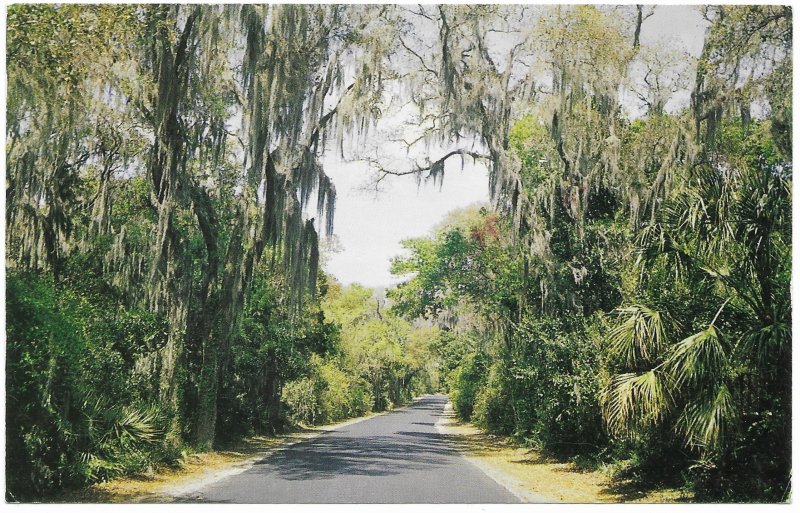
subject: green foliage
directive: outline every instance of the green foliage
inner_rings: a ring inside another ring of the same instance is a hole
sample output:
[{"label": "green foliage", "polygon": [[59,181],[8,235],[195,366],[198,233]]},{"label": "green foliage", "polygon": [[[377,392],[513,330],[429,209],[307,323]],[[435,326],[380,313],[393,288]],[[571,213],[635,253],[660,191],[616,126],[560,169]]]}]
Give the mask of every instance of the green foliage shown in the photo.
[{"label": "green foliage", "polygon": [[500,311],[512,315],[520,302],[517,292],[525,281],[523,258],[520,254],[507,246],[507,224],[503,224],[497,215],[481,208],[464,211],[455,224],[445,224],[433,237],[407,240],[401,244],[411,253],[407,258],[395,258],[392,263],[392,272],[400,276],[413,272],[415,277],[389,291],[388,296],[395,301],[391,309],[401,315],[436,319],[457,307],[464,297],[482,298],[474,305],[487,313]]},{"label": "green foliage", "polygon": [[466,355],[463,361],[454,371],[451,375],[449,386],[450,396],[455,412],[464,420],[468,420],[472,418],[474,411],[474,406],[479,393],[485,384],[487,372],[487,363],[486,356],[481,353],[473,353]]},{"label": "green foliage", "polygon": [[[221,385],[220,395],[223,400],[219,406],[218,439],[228,443],[244,435],[279,431],[285,428],[287,413],[281,410],[281,396],[284,385],[310,373],[314,377],[320,369],[312,363],[319,358],[337,351],[339,343],[338,327],[325,320],[318,304],[307,303],[298,315],[281,300],[281,281],[268,272],[262,271],[256,275],[257,282],[253,286],[253,292],[244,308],[244,315],[238,327],[237,336],[232,339],[231,360],[226,374],[231,377]],[[301,411],[305,406],[301,403],[297,403]]]},{"label": "green foliage", "polygon": [[442,330],[431,346],[431,350],[437,358],[439,364],[438,381],[438,388],[446,392],[450,392],[450,378],[458,367],[464,362],[468,354],[475,351],[477,344],[473,338],[463,334],[459,334],[449,330]]},{"label": "green foliage", "polygon": [[[461,409],[473,408],[471,418],[475,424],[485,429],[491,433],[508,433],[513,432],[515,427],[514,406],[509,393],[513,385],[509,381],[510,377],[507,368],[507,361],[499,360],[489,368],[487,376],[459,376],[461,379],[460,383],[456,383],[455,395],[462,404]],[[465,380],[479,378],[473,384],[479,385],[477,394],[469,389],[472,384]],[[469,401],[471,395],[473,400],[471,405],[463,404]]]},{"label": "green foliage", "polygon": [[432,391],[436,380],[435,362],[431,358],[432,353],[431,344],[438,336],[438,330],[414,326],[408,321],[393,314],[391,310],[383,307],[385,299],[375,295],[373,291],[356,284],[344,289],[331,286],[325,306],[326,315],[333,321],[341,324],[342,366],[349,372],[369,383],[373,410],[380,411],[408,402],[416,395]]},{"label": "green foliage", "polygon": [[514,349],[511,355],[510,372],[514,379],[510,395],[515,399],[515,434],[525,437],[544,448],[561,454],[590,453],[597,450],[604,439],[600,418],[598,395],[601,385],[602,368],[597,333],[597,318],[565,317],[558,319],[546,319],[526,318],[512,340]]},{"label": "green foliage", "polygon": [[84,434],[86,449],[80,455],[80,459],[84,466],[85,479],[89,482],[102,481],[118,476],[142,471],[153,463],[173,460],[176,455],[163,446],[165,421],[163,412],[156,406],[128,406],[117,404],[112,404],[102,396],[95,397],[89,396],[80,407],[86,419],[87,429]]},{"label": "green foliage", "polygon": [[370,412],[373,402],[369,383],[362,378],[354,376],[339,368],[334,361],[324,361],[315,355],[311,360],[311,376],[287,383],[282,392],[282,399],[288,408],[290,417],[293,421],[310,425],[327,423],[348,418],[362,416]]},{"label": "green foliage", "polygon": [[290,417],[293,421],[303,423],[309,425],[313,425],[319,422],[323,422],[323,418],[321,414],[322,390],[325,384],[315,377],[306,377],[287,383],[284,387],[282,393],[282,400],[290,412]]},{"label": "green foliage", "polygon": [[552,180],[555,176],[554,167],[550,165],[553,160],[559,158],[556,151],[552,146],[547,127],[532,115],[528,115],[516,121],[509,132],[509,141],[516,154],[521,161],[522,171],[526,185],[532,190]]},{"label": "green foliage", "polygon": [[156,404],[149,385],[135,370],[134,361],[141,361],[154,351],[153,345],[163,334],[163,319],[130,310],[117,317],[102,304],[68,289],[55,288],[45,277],[9,272],[6,283],[7,341],[7,421],[6,431],[8,464],[16,468],[7,481],[7,498],[14,501],[40,497],[58,488],[80,485],[143,469],[157,461],[171,461],[176,455],[165,443],[164,413]]},{"label": "green foliage", "polygon": [[[604,393],[605,415],[611,433],[621,437],[639,437],[656,425],[666,427],[675,446],[681,445],[693,455],[692,482],[699,494],[731,494],[727,498],[762,494],[779,501],[785,492],[789,465],[782,448],[788,441],[788,411],[790,372],[787,361],[790,341],[788,312],[790,255],[788,162],[781,161],[765,124],[726,121],[718,128],[718,142],[706,165],[697,167],[685,186],[677,192],[641,239],[638,265],[649,267],[650,272],[643,274],[638,296],[660,304],[660,312],[639,305],[619,309],[621,321],[609,334],[610,367],[616,373]],[[732,472],[746,454],[759,470],[739,479],[736,487],[731,488]],[[689,306],[679,302],[688,290]],[[663,319],[676,319],[666,325]],[[762,429],[773,429],[769,436]]]}]

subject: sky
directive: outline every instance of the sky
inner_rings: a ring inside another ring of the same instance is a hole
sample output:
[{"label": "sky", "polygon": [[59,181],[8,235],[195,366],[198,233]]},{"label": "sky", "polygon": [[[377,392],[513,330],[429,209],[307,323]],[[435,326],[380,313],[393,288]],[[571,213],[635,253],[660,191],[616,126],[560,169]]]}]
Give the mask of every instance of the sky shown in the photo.
[{"label": "sky", "polygon": [[[401,280],[389,273],[390,260],[401,253],[400,240],[429,235],[431,231],[450,211],[480,202],[488,203],[488,171],[480,162],[474,164],[468,158],[462,171],[459,159],[451,159],[447,164],[442,187],[424,183],[419,187],[413,177],[387,177],[382,184],[382,191],[378,193],[363,189],[371,174],[366,163],[342,161],[334,152],[328,152],[322,163],[338,191],[334,228],[338,251],[324,256],[324,269],[345,285],[356,283],[375,288],[389,286]],[[642,44],[674,39],[680,40],[689,54],[698,57],[702,49],[705,22],[696,8],[685,6],[659,6],[653,16],[645,21],[642,30]],[[385,148],[386,154],[392,154],[398,170],[408,169],[410,165],[396,149]],[[689,95],[688,91],[676,96],[679,103],[688,103]],[[442,154],[441,150],[431,149],[431,160],[438,159]]]},{"label": "sky", "polygon": [[390,260],[401,253],[400,240],[424,236],[452,210],[479,202],[488,202],[488,173],[485,166],[466,160],[463,171],[459,159],[452,159],[446,164],[444,180],[441,187],[423,183],[418,187],[414,177],[389,177],[383,182],[382,192],[368,191],[362,189],[370,174],[367,165],[362,163],[347,163],[333,158],[323,162],[327,173],[337,188],[337,198],[334,229],[341,251],[325,256],[324,269],[344,284],[359,283],[373,288],[394,284],[400,280],[389,273]]}]

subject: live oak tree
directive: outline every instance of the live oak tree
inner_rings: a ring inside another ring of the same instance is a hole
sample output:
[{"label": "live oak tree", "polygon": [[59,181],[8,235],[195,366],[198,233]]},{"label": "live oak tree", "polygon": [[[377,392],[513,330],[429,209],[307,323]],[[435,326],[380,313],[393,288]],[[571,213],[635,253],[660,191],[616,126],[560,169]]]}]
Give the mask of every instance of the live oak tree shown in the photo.
[{"label": "live oak tree", "polygon": [[[9,7],[6,204],[8,346],[9,458],[26,466],[8,488],[29,498],[60,486],[108,478],[175,455],[188,444],[207,449],[227,435],[279,429],[286,416],[313,422],[390,406],[438,380],[451,388],[457,409],[489,429],[518,435],[553,451],[606,450],[686,472],[695,487],[723,497],[785,497],[789,471],[791,114],[792,10],[783,6],[701,7],[707,27],[702,54],[694,61],[680,45],[647,38],[653,7],[470,5],[374,6],[310,5],[21,5]],[[408,175],[440,185],[450,159],[472,159],[488,168],[491,205],[452,216],[432,237],[408,241],[392,269],[407,278],[383,305],[367,288],[341,289],[319,269],[321,240],[332,237],[336,191],[321,162],[328,151],[368,160],[377,177]],[[412,114],[395,138],[408,148],[409,163],[361,152],[378,122],[399,112]],[[430,352],[443,359],[440,380]],[[744,467],[755,469],[752,477],[736,477]]]},{"label": "live oak tree", "polygon": [[[7,240],[15,267],[50,271],[60,284],[66,257],[91,250],[102,262],[102,276],[125,302],[164,315],[169,321],[168,340],[157,357],[159,397],[172,409],[171,435],[178,445],[187,431],[198,444],[210,446],[214,438],[217,394],[231,342],[256,269],[264,257],[286,275],[290,303],[299,307],[305,294],[315,294],[319,253],[317,229],[331,235],[336,191],[318,161],[330,134],[343,141],[347,134],[367,128],[382,89],[382,41],[387,38],[379,8],[264,6],[173,6],[21,7],[11,9],[9,21],[9,94]],[[318,222],[304,219],[303,210],[315,192]],[[197,399],[193,411],[186,411],[182,395],[188,386]],[[198,362],[199,377],[186,377],[186,363]],[[91,228],[78,222],[83,212],[91,212]],[[348,65],[355,59],[363,63],[356,70]]]}]

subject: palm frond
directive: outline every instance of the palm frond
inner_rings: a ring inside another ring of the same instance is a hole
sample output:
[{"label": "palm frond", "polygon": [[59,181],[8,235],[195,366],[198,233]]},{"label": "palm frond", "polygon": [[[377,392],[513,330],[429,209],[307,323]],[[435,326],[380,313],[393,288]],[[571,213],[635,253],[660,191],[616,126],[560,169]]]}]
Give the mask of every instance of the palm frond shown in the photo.
[{"label": "palm frond", "polygon": [[699,447],[707,451],[711,451],[719,448],[725,436],[732,428],[737,418],[737,411],[731,392],[726,384],[721,383],[712,389],[710,394],[706,397],[702,397],[687,404],[677,424],[678,431],[684,436],[687,445]]},{"label": "palm frond", "polygon": [[[741,241],[755,254],[762,252],[768,245],[768,239],[773,231],[789,226],[787,217],[791,211],[790,200],[790,187],[786,187],[789,182],[778,175],[747,167],[742,174],[733,211],[735,218],[735,233],[737,240]],[[787,231],[785,235],[791,236]]]},{"label": "palm frond", "polygon": [[163,436],[163,432],[158,427],[161,415],[157,406],[140,406],[113,404],[104,396],[92,395],[85,398],[82,410],[86,420],[88,441],[93,451],[98,452],[101,457],[113,447],[136,448],[137,445],[143,445],[157,442]]},{"label": "palm frond", "polygon": [[636,257],[635,266],[638,271],[640,283],[648,278],[650,269],[656,262],[661,261],[666,268],[671,271],[676,280],[680,280],[686,273],[687,266],[686,255],[678,246],[677,242],[673,239],[672,234],[662,223],[656,222],[644,225],[637,238],[637,243],[633,253]]},{"label": "palm frond", "polygon": [[162,433],[157,427],[158,415],[158,411],[151,407],[143,409],[129,406],[125,406],[120,409],[118,417],[114,421],[113,428],[116,434],[118,440],[125,444],[141,444],[152,443],[156,441]]},{"label": "palm frond", "polygon": [[678,343],[670,356],[665,362],[665,369],[674,379],[676,386],[681,387],[685,385],[692,387],[705,385],[712,382],[724,373],[728,363],[728,356],[715,328],[712,323],[708,328],[685,339]]},{"label": "palm frond", "polygon": [[612,353],[622,359],[627,365],[634,367],[643,362],[653,362],[666,343],[667,339],[666,325],[670,322],[667,317],[656,311],[642,305],[632,305],[617,310],[619,317],[624,319],[621,324],[614,328],[609,335],[609,342]]},{"label": "palm frond", "polygon": [[756,327],[744,333],[737,343],[735,351],[741,357],[754,362],[760,368],[768,368],[776,359],[787,356],[787,351],[791,346],[791,325],[783,322],[775,322],[764,326]]},{"label": "palm frond", "polygon": [[609,386],[603,391],[601,399],[603,405],[604,415],[609,431],[615,435],[620,435],[634,428],[656,423],[661,420],[669,409],[671,402],[670,394],[666,382],[668,378],[658,370],[654,369],[642,374],[630,373],[621,374],[614,376]]}]

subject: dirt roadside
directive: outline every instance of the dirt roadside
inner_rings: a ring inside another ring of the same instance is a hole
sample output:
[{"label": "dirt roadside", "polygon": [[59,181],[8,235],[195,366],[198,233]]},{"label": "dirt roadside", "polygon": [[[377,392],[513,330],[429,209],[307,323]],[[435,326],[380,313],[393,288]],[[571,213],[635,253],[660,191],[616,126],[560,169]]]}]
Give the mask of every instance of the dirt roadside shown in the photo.
[{"label": "dirt roadside", "polygon": [[248,438],[230,449],[191,454],[186,456],[174,466],[159,467],[144,474],[118,478],[82,489],[61,494],[47,501],[51,503],[154,503],[177,502],[182,497],[220,479],[245,471],[257,461],[275,451],[301,441],[313,438],[333,429],[356,423],[386,413],[382,412],[333,424],[305,428],[295,432],[273,436],[259,436]]},{"label": "dirt roadside", "polygon": [[[518,447],[511,439],[487,434],[470,424],[457,421],[449,402],[443,416],[436,426],[439,431],[455,444],[461,453],[484,472],[525,502],[568,503],[618,503],[622,502],[663,503],[689,502],[690,498],[675,489],[643,490],[612,479],[609,472],[598,470],[586,471],[573,463],[549,459],[539,452]],[[63,494],[46,501],[53,503],[155,503],[177,502],[194,491],[218,480],[247,470],[258,460],[279,449],[320,435],[332,429],[349,425],[386,413],[382,412],[338,423],[303,429],[299,431],[270,437],[262,436],[249,438],[229,449],[186,455],[177,465],[157,468],[145,474],[120,478]]]},{"label": "dirt roadside", "polygon": [[537,451],[518,447],[510,438],[486,434],[477,427],[457,420],[449,402],[443,416],[436,428],[455,443],[464,456],[491,477],[525,502],[564,503],[618,503],[625,502],[648,503],[681,503],[690,502],[690,498],[677,489],[642,490],[632,484],[612,479],[609,471],[581,469],[572,462],[554,460]]}]

